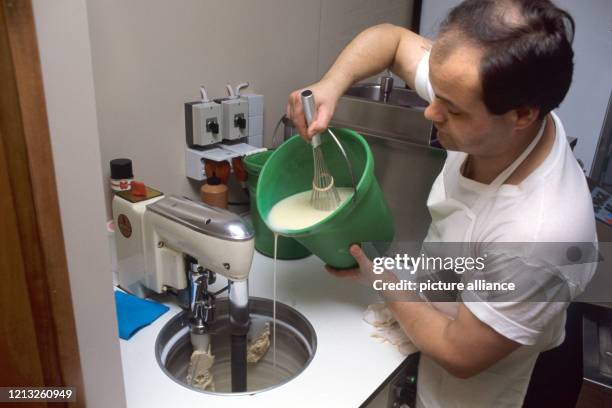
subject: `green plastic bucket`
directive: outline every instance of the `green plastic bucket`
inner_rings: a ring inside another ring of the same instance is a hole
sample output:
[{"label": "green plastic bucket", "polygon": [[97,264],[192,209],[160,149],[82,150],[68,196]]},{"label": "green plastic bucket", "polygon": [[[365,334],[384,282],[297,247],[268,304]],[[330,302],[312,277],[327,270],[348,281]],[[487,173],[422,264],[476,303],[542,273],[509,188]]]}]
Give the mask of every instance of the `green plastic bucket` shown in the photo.
[{"label": "green plastic bucket", "polygon": [[[394,222],[389,208],[374,174],[374,162],[372,153],[365,139],[359,134],[349,129],[332,129],[343,146],[351,163],[357,183],[356,197],[352,196],[326,218],[318,223],[304,229],[277,231],[283,235],[294,238],[329,265],[338,268],[348,268],[354,266],[356,262],[349,252],[350,245],[355,243],[371,242],[381,253],[387,249],[394,237]],[[257,204],[259,213],[268,226],[267,218],[273,206],[283,199],[295,194],[312,189],[313,169],[313,161],[312,146],[304,141],[296,134],[275,150],[268,159],[260,174],[257,189]],[[323,134],[321,138],[325,161],[338,187],[352,187],[353,183],[348,166],[338,147],[330,136]]]},{"label": "green plastic bucket", "polygon": [[[261,253],[272,258],[274,254],[274,235],[263,221],[258,211],[256,203],[256,196],[257,184],[260,172],[262,168],[272,153],[272,151],[266,151],[247,156],[244,161],[248,174],[247,183],[251,199],[250,202],[250,210],[253,226],[255,230],[255,248]],[[277,258],[286,260],[303,258],[312,254],[308,250],[294,239],[286,237],[279,236],[277,246]]]}]

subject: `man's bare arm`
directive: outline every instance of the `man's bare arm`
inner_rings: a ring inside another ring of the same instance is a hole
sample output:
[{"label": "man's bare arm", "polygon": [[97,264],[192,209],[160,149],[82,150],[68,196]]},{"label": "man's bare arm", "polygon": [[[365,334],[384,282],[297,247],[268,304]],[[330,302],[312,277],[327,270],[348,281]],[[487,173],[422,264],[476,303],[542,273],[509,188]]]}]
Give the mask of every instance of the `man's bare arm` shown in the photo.
[{"label": "man's bare arm", "polygon": [[414,79],[418,63],[426,50],[432,45],[429,40],[404,28],[388,24],[381,24],[367,29],[356,36],[340,54],[333,65],[320,81],[308,87],[314,92],[317,113],[311,126],[307,128],[303,113],[300,96],[300,91],[295,91],[290,95],[287,110],[287,114],[302,137],[309,139],[315,134],[321,132],[326,129],[335,109],[338,100],[351,85],[363,79],[376,74],[387,68],[406,81],[408,85],[414,88]]},{"label": "man's bare arm", "polygon": [[417,67],[425,52],[430,51],[432,46],[432,41],[409,30],[401,28],[400,39],[393,62],[390,68],[392,72],[404,80],[409,87],[415,90],[415,78]]},{"label": "man's bare arm", "polygon": [[[452,375],[461,378],[468,378],[481,372],[519,348],[520,344],[503,336],[477,318],[464,304],[460,304],[456,318],[452,319],[426,302],[420,301],[415,293],[404,292],[398,302],[398,295],[392,291],[381,291],[380,293],[396,319],[406,334],[419,350],[434,360]],[[393,273],[373,274],[372,263],[358,245],[351,245],[350,252],[359,264],[358,268],[340,270],[327,266],[327,271],[340,278],[348,278],[371,287],[374,280],[381,280],[389,283],[399,281]]]},{"label": "man's bare arm", "polygon": [[425,51],[431,47],[431,41],[407,29],[390,24],[381,24],[367,29],[354,38],[342,52],[322,80],[334,83],[342,94],[353,84],[363,79],[376,74],[388,68],[394,73],[404,79],[408,85],[414,88],[414,79],[417,66]]},{"label": "man's bare arm", "polygon": [[461,304],[456,319],[452,320],[442,313],[423,302],[398,302],[392,301],[387,303],[390,309],[408,336],[421,352],[429,356],[453,375],[460,378],[468,378],[486,369],[518,348],[520,344],[506,338],[478,319],[465,305]]}]

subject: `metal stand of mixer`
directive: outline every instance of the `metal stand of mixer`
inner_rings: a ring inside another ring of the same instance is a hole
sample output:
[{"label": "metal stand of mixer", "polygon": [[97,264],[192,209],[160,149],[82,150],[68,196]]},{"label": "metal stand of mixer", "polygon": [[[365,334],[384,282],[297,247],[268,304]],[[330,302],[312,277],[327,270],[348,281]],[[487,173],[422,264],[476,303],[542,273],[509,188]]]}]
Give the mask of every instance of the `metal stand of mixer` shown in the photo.
[{"label": "metal stand of mixer", "polygon": [[190,332],[194,335],[204,335],[208,334],[215,317],[215,297],[228,289],[230,305],[229,309],[231,341],[231,368],[232,392],[245,392],[247,388],[247,335],[250,323],[249,312],[248,281],[236,281],[228,280],[228,286],[214,293],[208,292],[208,287],[214,283],[216,279],[215,273],[200,266],[194,258],[186,256],[189,287],[189,310],[190,314],[189,321]]},{"label": "metal stand of mixer", "polygon": [[[113,216],[117,223],[123,222],[129,226],[129,233],[117,235],[118,258],[118,281],[123,287],[139,289],[139,296],[144,297],[145,291],[174,295],[177,303],[186,310],[186,317],[182,327],[189,326],[190,342],[185,350],[199,363],[204,356],[192,352],[201,351],[208,352],[213,337],[219,342],[218,333],[228,331],[216,329],[222,325],[229,325],[230,337],[228,345],[233,344],[231,356],[232,386],[234,392],[246,392],[246,336],[250,323],[248,288],[248,276],[252,263],[254,248],[254,230],[243,218],[229,211],[175,196],[164,196],[160,193],[144,200],[137,200],[129,194],[117,195],[113,198]],[[227,289],[229,293],[229,301],[225,310],[223,324],[216,324],[216,297]],[[217,273],[228,279],[228,286],[214,293],[209,291],[210,285],[214,283]]]},{"label": "metal stand of mixer", "polygon": [[248,281],[229,281],[229,310],[231,333],[231,360],[232,392],[238,392],[246,391],[247,385],[247,335],[250,323],[249,308]]}]

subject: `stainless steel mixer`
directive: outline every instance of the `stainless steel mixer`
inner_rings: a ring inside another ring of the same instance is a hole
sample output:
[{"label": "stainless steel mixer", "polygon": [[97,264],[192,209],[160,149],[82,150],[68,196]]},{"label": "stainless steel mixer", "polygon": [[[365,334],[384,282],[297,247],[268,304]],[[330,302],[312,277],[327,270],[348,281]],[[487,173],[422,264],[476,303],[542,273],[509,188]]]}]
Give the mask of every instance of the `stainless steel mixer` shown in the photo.
[{"label": "stainless steel mixer", "polygon": [[[216,297],[227,289],[229,300],[229,321],[231,344],[231,387],[233,392],[245,391],[247,382],[247,334],[250,323],[249,312],[248,279],[254,248],[254,233],[251,227],[238,216],[230,212],[178,197],[165,197],[157,192],[146,197],[133,197],[129,191],[113,197],[113,211],[115,222],[120,231],[117,238],[118,278],[120,286],[126,290],[142,297],[153,292],[171,294],[187,311],[191,342],[198,347],[207,346],[210,341],[210,329],[215,320]],[[217,272],[228,279],[228,286],[212,294],[207,288],[215,281]]]}]

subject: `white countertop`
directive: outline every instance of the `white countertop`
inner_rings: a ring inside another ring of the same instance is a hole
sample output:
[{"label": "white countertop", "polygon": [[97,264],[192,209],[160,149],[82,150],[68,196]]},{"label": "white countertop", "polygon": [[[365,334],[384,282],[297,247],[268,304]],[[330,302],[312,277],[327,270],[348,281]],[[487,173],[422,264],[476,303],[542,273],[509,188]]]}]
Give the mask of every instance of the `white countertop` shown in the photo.
[{"label": "white countertop", "polygon": [[[313,256],[306,259],[295,261],[278,261],[277,280],[277,300],[291,306],[303,314],[314,327],[317,338],[317,348],[313,359],[306,369],[296,377],[282,386],[252,395],[230,396],[220,396],[193,391],[176,383],[161,370],[156,360],[154,347],[157,335],[166,322],[181,311],[177,305],[169,305],[171,309],[150,325],[140,330],[128,341],[120,340],[127,402],[129,408],[150,407],[275,407],[284,405],[294,407],[359,407],[376,389],[406,358],[395,347],[371,337],[373,328],[361,319],[367,304],[379,301],[374,291],[354,283],[331,276],[323,268],[323,262]],[[250,296],[272,298],[273,260],[256,252],[254,258],[249,281]],[[222,287],[223,282],[216,282],[215,287]]]}]

